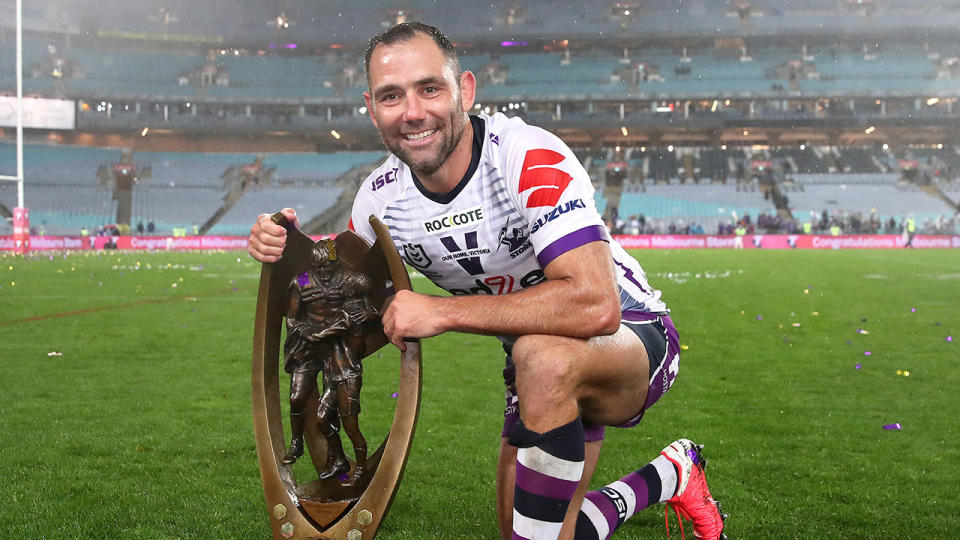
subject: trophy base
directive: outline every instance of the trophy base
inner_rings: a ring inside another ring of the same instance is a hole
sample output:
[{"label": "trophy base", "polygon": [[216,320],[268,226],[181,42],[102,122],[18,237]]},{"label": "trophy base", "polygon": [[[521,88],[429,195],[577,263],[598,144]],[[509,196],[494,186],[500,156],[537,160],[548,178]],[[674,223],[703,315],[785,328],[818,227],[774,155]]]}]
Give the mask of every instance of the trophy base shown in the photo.
[{"label": "trophy base", "polygon": [[318,525],[322,528],[327,528],[343,515],[351,505],[355,503],[357,499],[353,499],[344,501],[327,501],[304,499],[300,499],[298,502],[303,511]]}]

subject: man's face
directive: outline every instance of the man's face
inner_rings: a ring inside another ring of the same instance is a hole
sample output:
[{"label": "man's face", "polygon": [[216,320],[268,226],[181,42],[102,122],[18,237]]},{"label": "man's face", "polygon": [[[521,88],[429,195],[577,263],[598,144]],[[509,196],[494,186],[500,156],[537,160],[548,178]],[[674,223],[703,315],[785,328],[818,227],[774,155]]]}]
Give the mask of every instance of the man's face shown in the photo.
[{"label": "man's face", "polygon": [[[398,44],[377,46],[371,57],[368,78],[370,91],[364,93],[368,109],[386,147],[419,175],[430,175],[437,171],[445,162],[459,142],[465,129],[464,98],[459,74],[455,73],[440,48],[425,34],[417,34],[413,39]],[[472,106],[472,88],[467,96],[468,106]]]}]

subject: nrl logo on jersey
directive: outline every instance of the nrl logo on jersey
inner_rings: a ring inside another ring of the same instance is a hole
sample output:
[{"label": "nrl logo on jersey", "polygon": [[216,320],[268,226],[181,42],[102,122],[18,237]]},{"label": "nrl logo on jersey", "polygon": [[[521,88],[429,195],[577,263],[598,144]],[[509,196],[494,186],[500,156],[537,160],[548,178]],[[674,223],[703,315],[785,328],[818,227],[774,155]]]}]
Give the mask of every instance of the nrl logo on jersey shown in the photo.
[{"label": "nrl logo on jersey", "polygon": [[500,231],[498,239],[499,243],[497,251],[503,246],[507,246],[511,258],[515,258],[529,249],[532,245],[529,241],[529,236],[524,229],[526,227],[510,227],[510,219],[508,216],[507,221]]},{"label": "nrl logo on jersey", "polygon": [[408,263],[420,269],[425,269],[431,266],[432,261],[423,248],[422,244],[405,243],[403,245],[404,257]]}]

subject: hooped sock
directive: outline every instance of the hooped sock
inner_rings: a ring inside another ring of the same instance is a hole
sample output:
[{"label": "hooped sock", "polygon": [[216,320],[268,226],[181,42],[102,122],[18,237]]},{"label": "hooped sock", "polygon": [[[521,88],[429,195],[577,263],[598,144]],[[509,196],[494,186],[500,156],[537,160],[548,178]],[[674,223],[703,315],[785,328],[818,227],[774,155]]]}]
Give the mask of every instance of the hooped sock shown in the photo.
[{"label": "hooped sock", "polygon": [[509,443],[517,447],[516,478],[513,519],[513,539],[530,540],[553,539],[558,537],[568,507],[582,476],[584,465],[584,429],[579,416],[574,421],[541,434],[528,430],[519,419],[511,432]]},{"label": "hooped sock", "polygon": [[678,475],[676,467],[662,455],[640,469],[598,490],[588,492],[585,496],[577,521],[575,532],[576,540],[604,540],[610,537],[616,529],[628,519],[644,508],[667,500],[673,497],[677,487]]}]

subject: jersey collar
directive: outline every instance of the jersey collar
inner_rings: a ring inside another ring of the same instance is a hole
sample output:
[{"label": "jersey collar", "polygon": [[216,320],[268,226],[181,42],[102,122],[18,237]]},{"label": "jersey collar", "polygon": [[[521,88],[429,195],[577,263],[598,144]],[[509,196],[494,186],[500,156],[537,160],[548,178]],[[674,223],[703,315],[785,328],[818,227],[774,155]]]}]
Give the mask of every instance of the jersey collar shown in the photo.
[{"label": "jersey collar", "polygon": [[410,170],[411,176],[416,187],[423,196],[439,204],[448,204],[453,201],[456,197],[467,185],[478,167],[482,152],[485,130],[485,124],[484,120],[471,114],[469,118],[473,128],[473,138],[471,162],[464,176],[454,189],[445,193],[435,193],[427,190],[413,171]]}]

